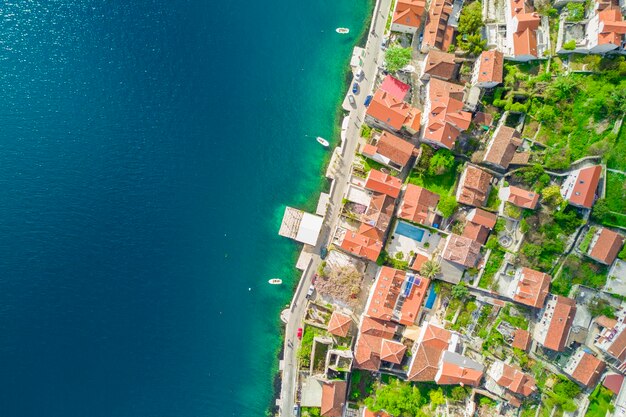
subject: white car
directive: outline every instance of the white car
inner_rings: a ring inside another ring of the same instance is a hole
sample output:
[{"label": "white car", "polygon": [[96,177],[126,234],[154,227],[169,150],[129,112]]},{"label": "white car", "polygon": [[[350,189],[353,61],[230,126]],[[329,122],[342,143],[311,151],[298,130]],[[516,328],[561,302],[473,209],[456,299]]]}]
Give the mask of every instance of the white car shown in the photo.
[{"label": "white car", "polygon": [[350,104],[353,106],[357,105],[356,104],[356,102],[354,97],[351,93],[349,96],[348,94],[348,99]]}]

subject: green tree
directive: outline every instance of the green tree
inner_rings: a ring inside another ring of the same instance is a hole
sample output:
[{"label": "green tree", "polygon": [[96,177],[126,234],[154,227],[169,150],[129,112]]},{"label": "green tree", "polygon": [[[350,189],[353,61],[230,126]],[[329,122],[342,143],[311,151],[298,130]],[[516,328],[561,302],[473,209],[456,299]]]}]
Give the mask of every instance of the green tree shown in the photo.
[{"label": "green tree", "polygon": [[480,33],[476,33],[457,37],[457,41],[461,49],[465,51],[474,56],[478,55],[486,49],[487,40],[483,40]]},{"label": "green tree", "polygon": [[596,221],[601,222],[610,214],[610,210],[607,203],[605,199],[599,199],[594,204],[592,213],[591,217]]},{"label": "green tree", "polygon": [[466,388],[461,386],[457,386],[451,389],[451,397],[453,400],[458,402],[463,401],[467,398],[468,394],[468,392]]},{"label": "green tree", "polygon": [[422,398],[418,388],[399,380],[395,380],[387,385],[379,385],[373,395],[365,399],[365,404],[371,411],[376,412],[383,410],[395,416],[416,416],[421,414],[420,409],[423,404]]},{"label": "green tree", "polygon": [[430,159],[429,164],[428,173],[431,175],[442,175],[448,172],[454,165],[454,156],[448,149],[442,149],[437,151],[434,156]]},{"label": "green tree", "polygon": [[453,286],[451,290],[452,296],[457,299],[464,299],[469,295],[469,291],[465,284],[466,283],[461,282],[460,283]]},{"label": "green tree", "polygon": [[560,193],[560,187],[557,185],[544,188],[541,192],[543,200],[543,203],[547,205],[552,208],[556,207],[563,203],[563,199]]},{"label": "green tree", "polygon": [[482,4],[478,0],[467,5],[462,9],[460,17],[458,26],[458,30],[459,34],[464,35],[469,35],[478,33],[482,26],[484,25],[482,17]]},{"label": "green tree", "polygon": [[386,67],[388,71],[394,73],[406,66],[410,63],[411,57],[411,48],[404,48],[400,46],[391,46],[385,53],[385,61]]},{"label": "green tree", "polygon": [[457,208],[458,204],[454,196],[448,195],[440,196],[440,200],[437,207],[438,209],[444,217],[450,217],[454,212]]},{"label": "green tree", "polygon": [[568,13],[567,20],[571,22],[578,22],[585,18],[585,5],[582,3],[575,3],[571,2],[566,4]]},{"label": "green tree", "polygon": [[434,410],[438,405],[443,405],[446,401],[445,397],[441,388],[440,388],[436,390],[431,390],[429,393],[429,397],[431,406]]},{"label": "green tree", "polygon": [[429,260],[423,263],[420,269],[420,274],[427,278],[431,279],[435,277],[441,273],[441,266],[433,260]]},{"label": "green tree", "polygon": [[[572,39],[566,42],[564,42],[562,46],[564,50],[574,50],[576,47],[576,41]],[[568,3],[568,5],[570,4],[574,4],[572,3]]]}]

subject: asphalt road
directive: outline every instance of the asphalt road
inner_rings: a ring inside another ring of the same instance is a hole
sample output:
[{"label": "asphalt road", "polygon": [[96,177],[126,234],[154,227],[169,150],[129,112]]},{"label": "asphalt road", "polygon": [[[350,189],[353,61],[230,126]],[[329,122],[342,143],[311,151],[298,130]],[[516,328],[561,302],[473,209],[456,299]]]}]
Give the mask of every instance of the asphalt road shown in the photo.
[{"label": "asphalt road", "polygon": [[367,95],[371,93],[379,66],[383,63],[384,53],[381,49],[382,38],[392,0],[379,0],[376,5],[368,39],[365,49],[366,53],[364,60],[363,68],[365,75],[360,84],[360,93],[355,95],[356,107],[350,111],[350,118],[346,134],[346,142],[343,147],[343,152],[335,172],[335,185],[330,200],[330,204],[308,272],[302,279],[294,296],[290,310],[289,319],[286,325],[281,394],[280,417],[292,416],[296,399],[297,379],[296,371],[297,365],[297,351],[299,347],[299,341],[297,337],[297,329],[302,326],[303,316],[305,312],[306,301],[305,297],[313,276],[321,261],[319,254],[322,247],[327,247],[332,232],[335,228],[338,220],[342,199],[346,191],[351,167],[358,142],[361,124],[364,119],[366,109],[363,103]]}]

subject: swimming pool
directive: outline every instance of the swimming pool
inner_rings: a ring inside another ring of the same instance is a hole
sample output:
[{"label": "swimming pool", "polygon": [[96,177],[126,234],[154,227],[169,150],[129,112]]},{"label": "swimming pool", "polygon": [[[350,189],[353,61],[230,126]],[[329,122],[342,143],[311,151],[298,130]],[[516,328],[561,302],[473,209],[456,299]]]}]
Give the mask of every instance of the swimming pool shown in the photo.
[{"label": "swimming pool", "polygon": [[395,233],[409,238],[418,242],[421,242],[425,233],[424,229],[419,228],[404,222],[400,221],[396,227]]},{"label": "swimming pool", "polygon": [[429,294],[425,304],[426,308],[431,309],[432,309],[433,306],[437,296],[434,285],[431,285],[430,288]]}]

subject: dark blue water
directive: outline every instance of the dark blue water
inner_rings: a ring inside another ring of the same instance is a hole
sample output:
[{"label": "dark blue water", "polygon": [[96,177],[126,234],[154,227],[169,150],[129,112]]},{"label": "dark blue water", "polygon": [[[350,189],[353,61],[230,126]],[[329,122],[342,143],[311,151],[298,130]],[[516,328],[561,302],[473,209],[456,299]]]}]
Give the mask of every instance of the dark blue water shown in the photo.
[{"label": "dark blue water", "polygon": [[[278,312],[288,301],[297,276],[293,266],[298,246],[275,235],[284,205],[311,205],[316,199],[325,152],[312,139],[316,134],[331,138],[347,60],[372,5],[366,0],[242,2],[188,0],[100,1],[23,1],[0,4],[0,415],[33,417],[262,416],[272,399],[280,331]],[[351,35],[341,37],[333,32],[336,26],[351,26]],[[281,287],[268,286],[267,279],[278,276],[289,284]]]}]

